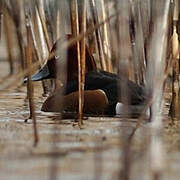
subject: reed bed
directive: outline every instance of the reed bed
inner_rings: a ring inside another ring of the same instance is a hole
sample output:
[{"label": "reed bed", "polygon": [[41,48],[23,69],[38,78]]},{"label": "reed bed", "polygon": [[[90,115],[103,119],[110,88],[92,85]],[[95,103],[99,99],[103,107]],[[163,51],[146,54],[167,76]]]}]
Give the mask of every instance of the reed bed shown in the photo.
[{"label": "reed bed", "polygon": [[[87,1],[79,0],[60,1],[54,0],[21,0],[1,0],[0,3],[0,42],[3,36],[5,36],[6,42],[6,49],[8,56],[7,60],[9,64],[9,75],[6,79],[6,81],[0,80],[0,93],[22,86],[24,77],[28,77],[27,88],[27,96],[29,99],[30,119],[33,119],[34,141],[34,145],[38,145],[38,128],[36,122],[37,121],[34,103],[33,92],[33,84],[31,80],[31,75],[39,69],[43,67],[45,63],[53,57],[59,57],[63,60],[57,62],[57,75],[56,80],[50,81],[45,80],[41,83],[44,90],[44,95],[50,94],[58,83],[64,84],[59,93],[63,94],[63,89],[67,81],[67,56],[68,48],[73,44],[77,46],[78,62],[78,91],[79,103],[77,116],[79,128],[83,128],[86,123],[83,119],[85,77],[86,55],[85,45],[88,45],[97,65],[98,69],[116,73],[121,77],[124,76],[138,84],[145,86],[148,98],[143,111],[146,112],[150,107],[150,116],[148,120],[145,120],[144,113],[139,117],[130,135],[126,135],[123,140],[123,166],[119,174],[119,179],[127,180],[130,179],[131,169],[131,161],[132,153],[131,148],[134,136],[136,132],[143,123],[150,123],[151,127],[149,128],[150,142],[148,146],[146,155],[150,160],[149,172],[152,179],[156,180],[160,179],[165,168],[165,152],[163,148],[162,133],[163,135],[163,116],[164,94],[167,86],[173,88],[171,92],[172,96],[171,105],[169,111],[170,123],[179,120],[180,111],[179,88],[179,17],[179,1],[161,0],[132,0],[128,1],[124,0],[91,0]],[[129,97],[127,93],[127,81],[121,85],[122,102],[126,105],[129,101]],[[56,179],[56,175],[57,171],[56,167],[57,159],[55,158],[52,164],[51,173],[51,179]],[[95,171],[97,180],[101,178],[101,169],[102,157],[99,156],[98,171]],[[53,45],[59,38],[63,39],[63,43],[58,43],[55,51],[51,51]],[[73,38],[68,41],[65,37],[66,34],[73,34]],[[18,58],[14,58],[13,47],[18,51]],[[53,131],[60,130],[56,123]],[[125,130],[122,130],[122,135],[126,134]],[[129,112],[128,107],[123,110]],[[171,83],[166,83],[168,78]],[[52,138],[57,138],[55,134]],[[122,118],[126,120],[127,116]],[[3,27],[4,33],[1,30]]]}]

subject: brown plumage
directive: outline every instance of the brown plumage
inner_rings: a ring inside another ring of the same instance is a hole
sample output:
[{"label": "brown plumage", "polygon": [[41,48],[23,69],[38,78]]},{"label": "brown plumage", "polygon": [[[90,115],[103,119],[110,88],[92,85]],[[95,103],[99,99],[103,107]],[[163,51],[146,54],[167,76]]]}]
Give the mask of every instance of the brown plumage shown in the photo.
[{"label": "brown plumage", "polygon": [[[76,91],[64,96],[61,96],[57,88],[54,93],[45,100],[47,101],[44,102],[41,110],[47,112],[78,112],[78,91]],[[105,111],[108,105],[108,100],[104,91],[97,89],[99,90],[88,90],[84,91],[84,111],[82,111],[86,114],[104,114]]]}]

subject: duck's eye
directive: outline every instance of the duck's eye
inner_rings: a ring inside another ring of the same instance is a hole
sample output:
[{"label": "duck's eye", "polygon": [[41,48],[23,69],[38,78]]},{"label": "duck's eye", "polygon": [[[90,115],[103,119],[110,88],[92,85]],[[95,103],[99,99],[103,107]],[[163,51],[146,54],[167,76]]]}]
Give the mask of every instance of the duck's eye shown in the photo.
[{"label": "duck's eye", "polygon": [[59,59],[59,56],[57,55],[55,55],[55,59]]}]

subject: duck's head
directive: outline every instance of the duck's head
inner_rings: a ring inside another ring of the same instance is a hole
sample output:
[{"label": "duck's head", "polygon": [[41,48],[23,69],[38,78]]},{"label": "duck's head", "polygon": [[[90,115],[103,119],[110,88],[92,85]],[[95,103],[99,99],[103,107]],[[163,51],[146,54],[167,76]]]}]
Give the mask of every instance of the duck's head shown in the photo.
[{"label": "duck's head", "polygon": [[[57,72],[56,68],[57,60],[61,60],[59,58],[55,56],[55,52],[57,48],[57,44],[61,44],[60,45],[63,43],[62,39],[59,39],[59,40],[55,42],[53,46],[49,55],[49,57],[46,64],[38,72],[32,76],[32,80],[35,81],[44,80],[42,79],[56,78],[56,72]],[[77,79],[78,75],[78,60],[77,49],[77,45],[75,44],[76,45],[71,45],[67,50],[67,81],[71,81],[72,80]],[[96,69],[96,64],[94,59],[89,50],[87,46],[86,47],[86,72],[88,72]],[[67,35],[66,36],[67,40],[69,40],[74,37],[73,36],[69,34]]]}]

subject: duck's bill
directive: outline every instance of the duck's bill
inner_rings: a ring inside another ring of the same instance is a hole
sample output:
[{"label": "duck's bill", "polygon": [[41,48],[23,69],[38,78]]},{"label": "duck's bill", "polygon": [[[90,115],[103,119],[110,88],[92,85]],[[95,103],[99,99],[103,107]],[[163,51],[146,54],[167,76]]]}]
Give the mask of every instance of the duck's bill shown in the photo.
[{"label": "duck's bill", "polygon": [[[34,81],[39,81],[44,79],[48,79],[50,75],[50,73],[47,65],[46,65],[36,73],[33,75],[32,74],[31,80]],[[25,78],[24,81],[25,84],[27,82],[27,78]]]}]

